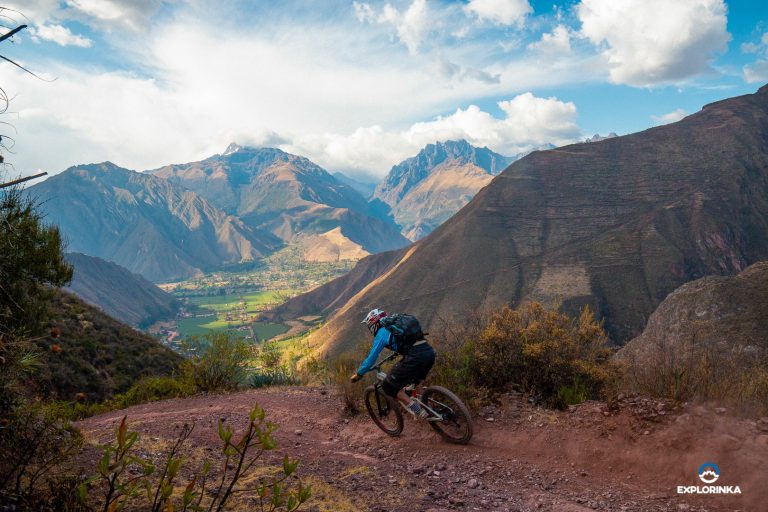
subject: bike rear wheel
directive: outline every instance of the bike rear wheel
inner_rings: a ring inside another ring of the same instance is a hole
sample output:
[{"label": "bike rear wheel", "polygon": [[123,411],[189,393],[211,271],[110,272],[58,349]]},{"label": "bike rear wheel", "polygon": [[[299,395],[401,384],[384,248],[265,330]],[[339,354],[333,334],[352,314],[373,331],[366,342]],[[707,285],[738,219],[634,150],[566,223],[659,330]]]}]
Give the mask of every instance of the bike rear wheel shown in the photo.
[{"label": "bike rear wheel", "polygon": [[448,442],[459,444],[467,444],[473,436],[473,425],[469,411],[460,399],[453,393],[447,389],[440,386],[430,386],[424,392],[421,399],[424,404],[442,416],[443,420],[435,421],[429,421],[430,426],[442,436]]},{"label": "bike rear wheel", "polygon": [[367,411],[377,426],[386,433],[391,436],[398,436],[402,432],[404,423],[402,413],[395,399],[385,394],[381,389],[374,386],[369,386],[365,391],[365,403]]}]

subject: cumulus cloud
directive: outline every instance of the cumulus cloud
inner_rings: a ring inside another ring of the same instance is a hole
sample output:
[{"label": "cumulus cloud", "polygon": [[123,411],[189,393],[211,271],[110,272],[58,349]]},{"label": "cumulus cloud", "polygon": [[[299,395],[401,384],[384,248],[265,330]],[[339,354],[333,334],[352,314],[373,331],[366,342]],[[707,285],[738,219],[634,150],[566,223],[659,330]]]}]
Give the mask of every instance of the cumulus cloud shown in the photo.
[{"label": "cumulus cloud", "polygon": [[479,69],[470,67],[466,68],[448,60],[442,56],[440,56],[435,66],[439,74],[445,78],[450,79],[456,78],[460,80],[471,79],[488,84],[499,84],[501,80],[500,74],[495,74]]},{"label": "cumulus cloud", "polygon": [[[136,31],[146,29],[150,20],[157,12],[163,0],[9,0],[5,0],[2,5],[18,11],[28,18],[40,30],[44,30],[44,26],[60,26],[63,21],[76,21],[104,31],[122,30]],[[60,33],[54,36],[60,40],[64,37]],[[49,39],[55,42],[59,40]]]},{"label": "cumulus cloud", "polygon": [[379,13],[367,3],[354,2],[353,7],[358,20],[365,23],[378,23],[392,25],[396,30],[398,38],[408,49],[411,54],[415,54],[429,30],[429,18],[426,0],[414,0],[404,13],[387,3]]},{"label": "cumulus cloud", "polygon": [[711,61],[715,55],[726,50],[731,35],[727,32],[727,8],[723,0],[622,0],[582,0],[575,9],[582,24],[581,34],[595,44],[605,48],[601,51],[608,64],[611,82],[636,86],[651,86],[678,82],[709,70]]},{"label": "cumulus cloud", "polygon": [[651,117],[655,123],[660,125],[667,124],[679,121],[688,115],[686,111],[679,107],[678,109],[662,115],[652,115]]},{"label": "cumulus cloud", "polygon": [[127,29],[133,31],[146,30],[148,22],[161,6],[161,0],[66,0],[69,15],[83,17],[89,22],[107,30],[116,29]]},{"label": "cumulus cloud", "polygon": [[759,59],[752,64],[743,66],[743,74],[744,80],[748,83],[764,82],[768,80],[768,60],[764,59]]},{"label": "cumulus cloud", "polygon": [[86,48],[91,47],[93,42],[89,38],[74,34],[67,28],[61,25],[53,24],[46,25],[45,24],[30,28],[34,40],[45,40],[53,42],[62,46],[76,46]]},{"label": "cumulus cloud", "polygon": [[571,52],[570,38],[569,29],[560,23],[554,28],[552,32],[542,34],[540,41],[529,44],[528,48],[538,52],[547,57],[556,57],[566,55]]},{"label": "cumulus cloud", "polygon": [[762,35],[759,41],[754,43],[750,42],[741,44],[741,52],[748,54],[756,54],[757,58],[754,62],[743,67],[743,78],[748,83],[763,82],[768,81],[768,31]]},{"label": "cumulus cloud", "polygon": [[522,25],[527,15],[534,11],[528,0],[471,0],[464,8],[468,14],[477,16],[481,20],[488,20],[501,25]]},{"label": "cumulus cloud", "polygon": [[388,131],[377,125],[358,129],[348,135],[334,134],[315,134],[298,137],[283,148],[287,150],[308,155],[327,168],[356,171],[371,170],[382,176],[393,165],[414,154],[427,144],[437,141],[464,139],[477,146],[487,146],[501,154],[512,155],[548,144],[560,145],[573,142],[581,137],[581,131],[576,123],[577,109],[573,102],[563,102],[554,97],[540,98],[528,92],[497,104],[504,114],[500,119],[472,104],[465,109],[458,108],[453,114],[414,124],[402,131]]},{"label": "cumulus cloud", "polygon": [[[150,169],[173,162],[198,160],[222,151],[230,143],[276,146],[308,156],[330,170],[387,171],[390,166],[437,139],[461,137],[509,154],[548,142],[559,143],[578,130],[572,118],[564,136],[550,130],[542,137],[534,124],[517,134],[503,109],[494,115],[470,104],[513,97],[517,94],[590,80],[603,71],[602,59],[577,54],[553,64],[547,59],[536,60],[530,51],[503,55],[496,40],[470,34],[458,45],[448,45],[454,25],[435,13],[448,39],[419,47],[419,53],[410,55],[381,36],[391,25],[376,20],[385,13],[380,3],[368,9],[359,4],[357,16],[376,26],[361,24],[351,12],[333,19],[283,18],[258,14],[235,23],[222,16],[183,3],[170,16],[151,19],[148,33],[137,37],[114,20],[109,36],[94,29],[86,34],[107,51],[94,53],[87,66],[60,64],[47,58],[43,70],[59,79],[52,83],[31,80],[22,74],[9,73],[3,87],[13,98],[14,124],[18,131],[16,154],[7,156],[22,173],[41,169],[56,173],[73,164],[109,160],[133,169]],[[409,0],[397,4],[401,16],[419,2]],[[106,21],[112,12],[76,11],[83,17],[98,14]],[[452,6],[452,16],[468,22],[463,9]],[[55,15],[46,23],[75,28]],[[507,28],[484,26],[484,30],[508,33]],[[112,57],[106,62],[98,58],[107,52]],[[436,119],[435,113],[453,113]],[[440,36],[435,28],[428,37]],[[75,11],[62,2],[61,9]]]}]

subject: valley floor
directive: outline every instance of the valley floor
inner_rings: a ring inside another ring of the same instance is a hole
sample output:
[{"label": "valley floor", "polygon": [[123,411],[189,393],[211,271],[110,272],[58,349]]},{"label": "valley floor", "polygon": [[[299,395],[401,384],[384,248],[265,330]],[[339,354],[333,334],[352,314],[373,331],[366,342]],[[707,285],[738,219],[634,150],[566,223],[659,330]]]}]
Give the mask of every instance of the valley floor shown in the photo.
[{"label": "valley floor", "polygon": [[[564,412],[534,408],[515,395],[506,396],[499,406],[484,408],[475,420],[476,434],[469,446],[446,445],[424,422],[407,421],[401,438],[389,438],[364,414],[349,419],[340,413],[340,400],[331,389],[290,387],[247,391],[226,395],[208,395],[147,404],[86,419],[78,424],[89,443],[96,444],[113,440],[115,426],[127,413],[129,429],[140,432],[142,449],[152,454],[173,442],[182,422],[196,422],[189,454],[192,459],[219,451],[216,424],[221,417],[237,429],[243,429],[249,409],[257,402],[266,409],[268,418],[280,425],[277,435],[280,447],[264,461],[279,465],[284,453],[302,459],[298,474],[313,485],[313,497],[302,511],[405,511],[486,510],[579,512],[593,510],[630,511],[702,511],[763,510],[768,500],[766,462],[768,458],[768,433],[761,431],[764,424],[730,418],[718,411],[692,406],[679,410],[661,402],[629,397],[610,407],[601,402],[588,402]],[[698,466],[711,461],[721,468],[717,485],[741,486],[742,496],[677,495],[677,486],[703,486],[697,475]],[[92,449],[94,464],[98,453]]]}]

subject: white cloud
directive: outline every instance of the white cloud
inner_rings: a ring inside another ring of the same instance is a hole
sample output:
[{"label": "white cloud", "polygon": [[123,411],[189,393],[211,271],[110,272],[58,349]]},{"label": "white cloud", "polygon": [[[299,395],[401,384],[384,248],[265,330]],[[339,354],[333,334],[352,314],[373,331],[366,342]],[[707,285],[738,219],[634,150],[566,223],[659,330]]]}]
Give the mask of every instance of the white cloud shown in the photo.
[{"label": "white cloud", "polygon": [[529,44],[528,48],[536,51],[547,57],[557,57],[566,55],[571,52],[570,37],[568,28],[561,24],[556,26],[552,32],[542,34],[540,41]]},{"label": "white cloud", "polygon": [[743,66],[743,74],[744,80],[748,83],[764,82],[768,80],[768,60],[763,59],[759,59],[752,64]]},{"label": "white cloud", "polygon": [[742,43],[740,47],[742,53],[748,54],[752,54],[757,53],[760,47],[756,44],[752,43]]},{"label": "white cloud", "polygon": [[403,14],[389,3],[384,6],[379,14],[367,3],[354,2],[353,5],[357,19],[362,22],[373,23],[390,24],[395,28],[399,39],[408,49],[409,53],[415,54],[429,30],[430,24],[426,0],[414,0]]},{"label": "white cloud", "polygon": [[471,0],[464,8],[467,13],[476,15],[481,20],[487,20],[504,25],[522,25],[527,15],[534,12],[528,0]]},{"label": "white cloud", "polygon": [[749,54],[756,54],[757,58],[754,62],[743,67],[743,78],[748,83],[763,82],[768,81],[768,32],[763,34],[758,43],[743,43],[741,46],[741,52]]},{"label": "white cloud", "polygon": [[653,115],[650,117],[658,124],[667,124],[679,121],[688,115],[686,111],[681,108],[675,110],[665,114],[659,116]]},{"label": "white cloud", "polygon": [[388,131],[379,126],[360,128],[348,135],[332,134],[315,134],[297,138],[292,143],[285,145],[284,149],[308,155],[327,168],[357,171],[371,170],[381,176],[395,164],[415,154],[427,144],[437,141],[464,139],[477,146],[487,146],[501,154],[512,155],[550,143],[560,145],[573,142],[581,138],[581,131],[575,121],[577,110],[573,102],[563,102],[555,98],[539,98],[528,92],[497,104],[505,115],[500,119],[472,104],[464,110],[459,108],[451,115],[424,122],[418,122],[401,131]]},{"label": "white cloud", "polygon": [[727,32],[727,8],[723,0],[582,0],[575,10],[582,24],[581,34],[595,44],[604,46],[603,54],[609,65],[611,82],[636,86],[650,86],[679,82],[710,69],[710,62],[716,54],[726,50],[731,35]]},{"label": "white cloud", "polygon": [[76,18],[76,14],[84,15],[88,21],[106,30],[111,30],[117,28],[128,29],[134,31],[145,30],[150,19],[157,12],[162,0],[66,0],[69,14]]},{"label": "white cloud", "polygon": [[48,25],[41,25],[31,28],[31,32],[34,38],[55,42],[61,46],[76,46],[86,48],[91,47],[93,42],[89,38],[74,34],[67,28],[61,25],[50,24]]},{"label": "white cloud", "polygon": [[494,74],[486,71],[471,67],[467,68],[463,67],[440,56],[435,66],[436,69],[441,76],[448,79],[458,78],[460,80],[470,79],[489,84],[500,84],[500,74]]},{"label": "white cloud", "polygon": [[44,25],[61,25],[62,21],[74,20],[101,30],[109,31],[120,29],[134,31],[147,29],[149,21],[157,12],[163,0],[10,0],[5,0],[2,5],[19,11],[34,25],[41,29]]},{"label": "white cloud", "polygon": [[360,22],[365,23],[371,23],[376,21],[376,15],[374,9],[370,5],[366,3],[362,3],[355,1],[353,4],[353,8],[355,12],[356,17]]},{"label": "white cloud", "polygon": [[[114,59],[140,71],[133,73],[44,62],[46,74],[59,78],[53,83],[39,82],[19,73],[9,73],[3,87],[14,98],[12,108],[20,114],[12,121],[18,130],[16,155],[6,155],[24,173],[41,168],[55,173],[73,164],[110,160],[133,169],[155,168],[168,163],[197,160],[223,150],[229,142],[286,146],[289,141],[297,151],[332,169],[388,170],[390,166],[446,133],[452,137],[464,136],[476,143],[493,143],[498,151],[513,152],[527,144],[520,134],[513,136],[504,122],[477,108],[455,108],[486,100],[512,97],[522,92],[591,80],[603,70],[601,60],[576,54],[556,63],[520,55],[501,54],[496,41],[470,37],[458,47],[426,48],[412,56],[382,39],[381,33],[348,16],[322,23],[264,17],[242,28],[183,9],[140,38],[117,31],[103,45],[119,44]],[[456,112],[450,116],[433,120],[438,112]],[[556,143],[559,137],[531,137]],[[482,119],[488,134],[479,133]],[[441,64],[439,56],[442,49],[447,56]],[[456,7],[456,14],[466,20],[462,10]]]}]

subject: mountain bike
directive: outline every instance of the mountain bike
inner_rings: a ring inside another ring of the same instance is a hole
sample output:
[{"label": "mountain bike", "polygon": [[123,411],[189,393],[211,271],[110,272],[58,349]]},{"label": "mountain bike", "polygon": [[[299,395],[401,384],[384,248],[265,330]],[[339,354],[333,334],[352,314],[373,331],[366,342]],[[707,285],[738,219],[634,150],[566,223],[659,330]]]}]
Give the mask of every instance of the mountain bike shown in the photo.
[{"label": "mountain bike", "polygon": [[[416,393],[414,384],[405,388],[406,393],[418,402],[430,415],[425,419],[434,430],[446,441],[459,444],[468,444],[473,434],[473,425],[469,411],[460,399],[448,389],[440,386],[427,386],[420,395]],[[382,384],[387,374],[380,370],[383,364],[397,357],[398,353],[394,353],[372,367],[370,371],[376,371],[376,383],[365,390],[365,401],[366,409],[376,425],[390,436],[400,436],[404,426],[403,415],[399,401],[385,393],[382,388]]]}]

